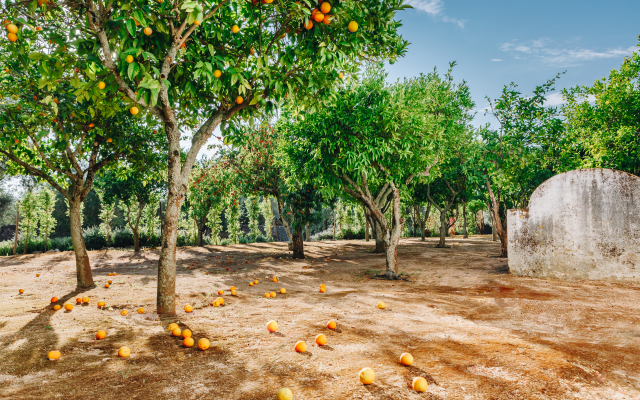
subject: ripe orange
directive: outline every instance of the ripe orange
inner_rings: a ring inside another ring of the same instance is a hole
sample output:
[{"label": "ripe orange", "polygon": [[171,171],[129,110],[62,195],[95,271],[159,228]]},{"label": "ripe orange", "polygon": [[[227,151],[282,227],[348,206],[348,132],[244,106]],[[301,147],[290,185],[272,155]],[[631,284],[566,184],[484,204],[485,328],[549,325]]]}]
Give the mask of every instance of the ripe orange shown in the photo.
[{"label": "ripe orange", "polygon": [[96,127],[95,126],[95,124],[93,123],[91,123],[87,126],[90,128]]},{"label": "ripe orange", "polygon": [[105,82],[102,82],[102,81],[98,83],[98,88],[101,90],[103,90],[106,86]]},{"label": "ripe orange", "polygon": [[326,344],[327,343],[327,339],[325,335],[324,334],[320,334],[316,336],[315,341],[317,345],[322,346]]},{"label": "ripe orange", "polygon": [[73,309],[73,305],[69,303],[67,303],[68,304],[65,304],[64,308],[66,309],[64,310],[71,311]]},{"label": "ripe orange", "polygon": [[144,29],[144,34],[148,36],[151,35],[153,31],[152,30],[150,27],[148,27]]},{"label": "ripe orange", "polygon": [[191,305],[187,304],[184,308],[185,312],[189,313],[193,311],[193,307]]},{"label": "ripe orange", "polygon": [[209,348],[210,344],[209,340],[205,338],[201,338],[198,342],[198,348],[203,351]]},{"label": "ripe orange", "polygon": [[214,307],[219,307],[220,305],[219,301],[215,300],[217,301],[215,301],[210,304]]},{"label": "ripe orange", "polygon": [[285,288],[281,288],[280,291],[281,294],[286,294],[286,290]]},{"label": "ripe orange", "polygon": [[99,303],[97,304],[98,308],[103,307],[107,304],[103,301],[99,301],[101,302],[97,302]]},{"label": "ripe orange", "polygon": [[413,379],[412,386],[413,389],[419,392],[426,392],[427,388],[428,388],[428,384],[425,378],[423,377],[417,377]]},{"label": "ripe orange", "polygon": [[179,327],[176,323],[172,323],[168,326],[168,330],[171,331],[175,330],[174,329]]},{"label": "ripe orange", "polygon": [[106,336],[106,332],[101,330],[96,333],[96,338],[97,340],[101,340],[105,338]]},{"label": "ripe orange", "polygon": [[122,310],[120,314],[123,316],[126,316],[128,313],[128,311],[126,310]]},{"label": "ripe orange", "polygon": [[112,138],[108,138],[107,141],[109,143],[113,142],[112,141]]},{"label": "ripe orange", "polygon": [[182,332],[180,328],[174,328],[172,331],[172,335],[176,337],[180,336]]},{"label": "ripe orange", "polygon": [[331,7],[330,3],[326,2],[323,2],[320,7],[320,11],[325,14],[329,13],[331,9]]},{"label": "ripe orange", "polygon": [[51,360],[57,360],[61,357],[61,353],[58,351],[50,351],[48,354],[48,359]]},{"label": "ripe orange", "polygon": [[140,314],[144,314],[145,311],[144,308],[140,307],[142,308],[140,308],[136,311]]},{"label": "ripe orange", "polygon": [[329,321],[327,325],[328,330],[329,329],[333,329],[332,330],[336,328],[337,325],[336,322],[332,321]]},{"label": "ripe orange", "polygon": [[359,373],[359,378],[362,384],[372,384],[375,379],[375,375],[374,371],[370,368],[363,368]]},{"label": "ripe orange", "polygon": [[197,19],[194,21],[194,25],[200,25],[200,23]]},{"label": "ripe orange", "polygon": [[240,28],[236,25],[233,25],[231,31],[232,29],[232,31],[234,34],[239,32]]},{"label": "ripe orange", "polygon": [[412,365],[413,361],[413,358],[411,354],[407,353],[402,353],[400,357],[400,363],[403,365],[409,366]]},{"label": "ripe orange", "polygon": [[5,28],[9,33],[17,34],[18,30],[18,28],[16,25],[9,23],[11,24],[6,25]]},{"label": "ripe orange", "polygon": [[219,295],[223,295],[224,294],[224,290],[219,290],[218,293]]},{"label": "ripe orange", "polygon": [[24,293],[24,289],[19,289],[19,293],[22,294]]},{"label": "ripe orange", "polygon": [[235,290],[231,290],[231,295],[236,296],[237,295],[237,291]]},{"label": "ripe orange", "polygon": [[240,96],[239,95],[236,99],[236,103],[238,104],[242,104],[243,102],[243,98]]},{"label": "ripe orange", "polygon": [[109,288],[109,284],[107,282],[104,286],[105,288]]},{"label": "ripe orange", "polygon": [[313,16],[313,20],[316,22],[322,22],[324,18],[324,14],[320,12],[318,12]]},{"label": "ripe orange", "polygon": [[382,301],[380,301],[377,306],[380,309],[385,309],[386,306],[384,302]]},{"label": "ripe orange", "polygon": [[309,30],[313,28],[313,24],[312,20],[309,20],[305,26],[306,29]]},{"label": "ripe orange", "polygon": [[320,287],[319,291],[321,292],[319,293],[325,293],[326,289],[325,287]]},{"label": "ripe orange", "polygon": [[76,303],[81,304],[82,302],[82,298],[76,298]]},{"label": "ripe orange", "polygon": [[56,304],[56,305],[52,308],[56,311],[61,309],[61,306]]},{"label": "ripe orange", "polygon": [[129,63],[133,62],[134,59],[132,55],[127,55],[126,60],[127,63]]},{"label": "ripe orange", "polygon": [[225,304],[225,300],[221,297],[220,297],[216,299],[220,305],[224,305]]},{"label": "ripe orange", "polygon": [[357,22],[353,21],[351,21],[348,25],[348,30],[353,33],[357,31],[358,30],[358,26]]},{"label": "ripe orange", "polygon": [[272,320],[273,321],[269,321],[267,325],[267,330],[270,332],[276,332],[278,329],[278,324],[277,322]]},{"label": "ripe orange", "polygon": [[112,280],[108,280],[107,284],[108,282],[108,284],[112,284]]},{"label": "ripe orange", "polygon": [[276,293],[275,292],[271,292],[270,295],[271,298],[275,298],[276,297]]},{"label": "ripe orange", "polygon": [[127,347],[121,347],[118,351],[118,355],[121,357],[126,358],[124,357],[129,357],[131,353],[131,350]]},{"label": "ripe orange", "polygon": [[139,109],[135,106],[131,107],[130,111],[132,115],[137,115],[139,113]]},{"label": "ripe orange", "polygon": [[90,300],[89,297],[83,297],[82,300],[83,303],[89,303]]},{"label": "ripe orange", "polygon": [[295,346],[295,348],[294,348],[296,352],[300,352],[303,353],[307,351],[307,346],[305,342],[303,341],[298,341]]},{"label": "ripe orange", "polygon": [[256,279],[256,281],[255,279],[253,283],[256,285],[259,283],[259,280]]},{"label": "ripe orange", "polygon": [[279,390],[278,391],[276,397],[277,400],[293,400],[293,395],[292,391],[288,388],[283,388]]},{"label": "ripe orange", "polygon": [[250,282],[249,285],[252,286],[254,285],[254,282]]},{"label": "ripe orange", "polygon": [[191,337],[186,337],[188,338],[184,338],[183,343],[184,346],[187,347],[193,347],[193,346],[195,343],[193,338]]},{"label": "ripe orange", "polygon": [[52,297],[51,299],[51,303],[54,303],[58,301],[58,298],[56,297]]},{"label": "ripe orange", "polygon": [[41,274],[36,274],[36,277],[39,277],[40,275]]},{"label": "ripe orange", "polygon": [[272,279],[273,282],[278,282],[277,276],[276,278],[275,275]]},{"label": "ripe orange", "polygon": [[185,329],[185,330],[181,332],[181,336],[184,340],[185,339],[189,337],[192,337],[192,333],[189,329]]},{"label": "ripe orange", "polygon": [[343,74],[341,71],[338,75],[340,79],[343,79]]},{"label": "ripe orange", "polygon": [[265,293],[264,297],[266,298],[270,298],[271,296],[269,292],[268,292],[266,293]]},{"label": "ripe orange", "polygon": [[231,286],[229,290],[232,291],[236,290],[235,286]]},{"label": "ripe orange", "polygon": [[331,21],[331,16],[327,14],[325,14],[322,23],[326,25],[329,25]]},{"label": "ripe orange", "polygon": [[18,41],[17,40],[17,35],[13,33],[8,33],[7,36],[8,40],[12,42]]}]

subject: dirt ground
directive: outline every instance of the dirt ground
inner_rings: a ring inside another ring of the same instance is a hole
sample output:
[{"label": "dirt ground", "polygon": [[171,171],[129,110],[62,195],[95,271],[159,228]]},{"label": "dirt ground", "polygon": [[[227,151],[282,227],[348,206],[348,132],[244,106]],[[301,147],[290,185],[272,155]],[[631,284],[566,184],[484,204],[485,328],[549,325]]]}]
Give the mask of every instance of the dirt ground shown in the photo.
[{"label": "dirt ground", "polygon": [[[399,254],[401,271],[410,275],[409,281],[386,281],[374,278],[384,270],[384,255],[372,254],[374,243],[362,241],[314,242],[306,245],[307,260],[291,259],[284,243],[272,243],[180,249],[177,284],[178,316],[166,321],[154,314],[157,249],[137,254],[125,251],[90,252],[97,287],[81,292],[75,291],[75,265],[72,252],[0,258],[0,399],[139,399],[162,398],[199,399],[274,399],[277,388],[290,387],[297,399],[640,399],[640,283],[573,282],[514,277],[508,271],[506,260],[494,257],[500,248],[487,237],[449,239],[450,248],[435,249],[436,240],[402,239]],[[171,337],[166,327],[174,321],[193,331],[195,340],[206,336],[212,343],[207,351],[182,347],[181,340]],[[53,312],[50,297],[75,304],[75,297],[90,296],[90,304]],[[357,374],[364,366],[372,368],[377,376],[373,385],[361,385]],[[423,395],[411,390],[411,379],[423,375],[430,385]],[[210,307],[219,289],[225,289],[226,307]],[[415,362],[409,368],[398,364],[402,352],[412,353]],[[279,321],[279,332],[270,335],[265,326],[269,320]],[[294,344],[301,339],[309,345],[307,353],[295,353]],[[285,287],[288,293],[267,300],[263,294]],[[127,359],[117,357],[119,347],[128,345],[133,354]],[[59,361],[47,361],[47,352],[58,349],[63,354]],[[321,332],[329,338],[326,346],[317,346],[313,340]],[[97,330],[106,330],[106,340],[94,340]],[[336,331],[325,328],[329,319],[338,322]],[[186,303],[195,306],[189,315],[182,309]],[[229,295],[230,286],[237,286],[238,296]],[[380,300],[388,305],[384,311],[375,307]],[[107,309],[96,308],[99,300],[105,300]],[[250,287],[248,281],[260,279],[259,285]],[[318,291],[323,282],[328,288],[324,294]],[[121,308],[130,311],[126,318],[120,315]],[[145,307],[145,314],[136,314],[137,307]],[[114,280],[109,289],[103,287],[107,280]]]}]

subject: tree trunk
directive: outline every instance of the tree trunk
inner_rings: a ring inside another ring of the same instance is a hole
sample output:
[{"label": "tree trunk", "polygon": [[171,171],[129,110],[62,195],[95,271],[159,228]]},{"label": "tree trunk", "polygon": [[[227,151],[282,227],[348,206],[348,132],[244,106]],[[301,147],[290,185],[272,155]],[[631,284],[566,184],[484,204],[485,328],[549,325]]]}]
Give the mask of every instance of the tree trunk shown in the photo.
[{"label": "tree trunk", "polygon": [[309,242],[311,241],[310,233],[309,229],[309,225],[308,222],[305,226],[306,234],[306,241]]},{"label": "tree trunk", "polygon": [[369,233],[370,225],[369,218],[365,213],[365,240],[367,243],[370,239]]},{"label": "tree trunk", "polygon": [[435,247],[440,248],[445,248],[445,243],[448,227],[446,216],[447,208],[444,208],[440,210],[440,236],[438,245]]},{"label": "tree trunk", "polygon": [[19,205],[18,203],[16,210],[16,225],[14,234],[14,238],[13,255],[16,255],[17,249],[18,238],[19,228]]},{"label": "tree trunk", "polygon": [[375,246],[374,253],[385,253],[386,251],[385,242],[384,242],[382,230],[379,223],[372,216],[371,221],[372,227],[372,231],[375,236],[376,245]]},{"label": "tree trunk", "polygon": [[28,225],[27,224],[27,228],[25,231],[25,240],[24,244],[23,255],[27,254],[28,249],[29,237],[30,232],[29,231]]},{"label": "tree trunk", "polygon": [[486,184],[491,202],[492,208],[491,206],[492,211],[494,226],[494,231],[498,236],[501,242],[501,248],[500,257],[508,257],[507,246],[507,233],[502,224],[499,212],[500,203],[496,199],[492,190],[491,185],[488,178]]},{"label": "tree trunk", "polygon": [[336,223],[335,212],[334,210],[334,214],[333,231],[333,239],[335,242],[336,238]]},{"label": "tree trunk", "polygon": [[139,253],[140,252],[139,237],[139,230],[137,226],[135,230],[133,230],[134,242],[134,251],[135,253]]},{"label": "tree trunk", "polygon": [[428,203],[426,207],[424,218],[424,220],[421,219],[421,240],[425,242],[426,230],[427,222],[430,215],[431,203]]},{"label": "tree trunk", "polygon": [[71,236],[72,244],[75,252],[76,262],[77,284],[78,288],[84,288],[91,287],[94,283],[92,277],[90,262],[83,237],[82,232],[80,209],[82,201],[77,200],[73,201],[69,201],[69,209]]},{"label": "tree trunk", "polygon": [[277,221],[275,217],[273,219],[273,229],[275,233],[274,237],[276,242],[279,241],[278,237],[277,226]]},{"label": "tree trunk", "polygon": [[397,275],[399,270],[397,250],[399,235],[398,238],[395,242],[391,241],[391,245],[387,246],[385,253],[386,257],[386,271],[388,272],[392,271]]},{"label": "tree trunk", "polygon": [[196,224],[198,232],[198,244],[196,244],[200,247],[203,247],[203,240],[204,228],[204,224],[200,224],[198,221]]},{"label": "tree trunk", "polygon": [[462,200],[463,206],[463,238],[468,238],[467,222],[466,205],[466,200],[464,199]]},{"label": "tree trunk", "polygon": [[293,253],[292,257],[301,259],[305,259],[304,251],[304,247],[302,227],[295,230],[292,235]]}]

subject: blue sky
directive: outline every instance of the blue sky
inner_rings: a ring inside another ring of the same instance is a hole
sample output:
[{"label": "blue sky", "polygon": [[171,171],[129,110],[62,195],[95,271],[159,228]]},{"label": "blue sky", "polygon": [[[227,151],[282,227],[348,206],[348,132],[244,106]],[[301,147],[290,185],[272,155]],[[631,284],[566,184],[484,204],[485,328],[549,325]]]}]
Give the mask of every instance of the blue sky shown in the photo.
[{"label": "blue sky", "polygon": [[[589,85],[612,69],[620,66],[624,57],[637,48],[640,31],[640,0],[614,0],[606,1],[584,0],[538,0],[534,1],[512,0],[475,1],[469,0],[404,0],[415,8],[399,12],[396,17],[404,23],[400,32],[411,44],[405,57],[387,68],[391,79],[414,76],[431,71],[436,66],[440,72],[445,72],[450,61],[457,61],[453,77],[468,81],[478,111],[487,106],[485,96],[496,98],[505,84],[516,83],[523,93],[530,93],[532,89],[561,72],[566,71],[556,85],[558,89],[579,85]],[[474,124],[481,124],[491,119],[479,112]],[[550,104],[560,104],[561,96],[550,96]]]}]

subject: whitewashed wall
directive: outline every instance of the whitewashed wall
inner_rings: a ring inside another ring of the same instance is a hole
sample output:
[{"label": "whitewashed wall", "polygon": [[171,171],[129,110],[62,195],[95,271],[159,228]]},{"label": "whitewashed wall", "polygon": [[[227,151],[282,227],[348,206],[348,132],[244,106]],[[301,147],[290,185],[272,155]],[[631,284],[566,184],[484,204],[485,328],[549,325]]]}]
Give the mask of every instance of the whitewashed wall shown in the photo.
[{"label": "whitewashed wall", "polygon": [[603,280],[631,280],[640,281],[640,178],[624,172],[606,169],[584,169],[560,174],[546,181],[537,188],[531,197],[528,210],[508,210],[508,260],[510,272],[516,275],[546,278]]}]

